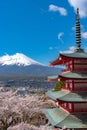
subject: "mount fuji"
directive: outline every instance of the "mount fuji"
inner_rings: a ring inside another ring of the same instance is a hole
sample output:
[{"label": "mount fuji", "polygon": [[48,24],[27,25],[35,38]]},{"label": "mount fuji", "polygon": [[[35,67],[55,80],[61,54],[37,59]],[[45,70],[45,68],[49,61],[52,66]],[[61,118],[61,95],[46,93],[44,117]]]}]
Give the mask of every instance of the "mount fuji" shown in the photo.
[{"label": "mount fuji", "polygon": [[32,59],[21,53],[15,53],[17,54],[11,55],[11,56],[7,54],[1,57],[0,58],[0,65],[3,65],[1,66],[6,65],[16,65],[20,66],[23,65],[21,66],[35,65],[42,65],[40,63]]},{"label": "mount fuji", "polygon": [[44,65],[32,59],[21,53],[17,53],[13,55],[9,55],[7,54],[5,55],[0,57],[0,77],[6,76],[11,77],[17,76],[15,77],[21,76],[19,77],[24,76],[22,77],[31,76],[46,76],[60,73],[61,71],[61,69],[60,68],[50,67]]}]

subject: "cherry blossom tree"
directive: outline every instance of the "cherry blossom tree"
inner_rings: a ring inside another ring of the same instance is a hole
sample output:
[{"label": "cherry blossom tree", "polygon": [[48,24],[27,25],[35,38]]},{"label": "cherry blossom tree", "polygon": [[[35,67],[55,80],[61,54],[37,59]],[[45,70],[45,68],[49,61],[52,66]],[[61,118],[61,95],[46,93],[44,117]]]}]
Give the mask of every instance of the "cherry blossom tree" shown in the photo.
[{"label": "cherry blossom tree", "polygon": [[[51,108],[49,107],[53,107],[55,106],[54,102],[49,99],[50,100],[46,100],[45,96],[44,95],[32,94],[26,94],[25,96],[21,96],[17,95],[17,91],[11,91],[13,90],[8,91],[4,91],[4,88],[2,87],[0,87],[0,128],[3,130],[7,129],[8,127],[8,130],[10,130],[10,127],[13,126],[15,126],[12,128],[14,128],[13,130],[16,128],[14,127],[24,126],[22,127],[26,126],[27,128],[27,126],[31,127],[31,129],[33,130],[32,127],[33,127],[35,126],[29,126],[29,124],[35,125],[39,127],[41,123],[42,124],[45,124],[46,118],[43,114],[42,111],[43,108],[47,107]],[[40,129],[35,127],[35,129],[35,130]],[[27,130],[26,128],[25,130]]]}]

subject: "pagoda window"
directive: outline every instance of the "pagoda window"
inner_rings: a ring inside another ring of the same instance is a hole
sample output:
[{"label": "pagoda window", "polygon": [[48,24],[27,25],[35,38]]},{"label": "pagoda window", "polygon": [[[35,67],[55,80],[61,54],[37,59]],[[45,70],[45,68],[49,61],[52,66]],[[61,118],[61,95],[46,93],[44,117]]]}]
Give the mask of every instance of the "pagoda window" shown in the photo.
[{"label": "pagoda window", "polygon": [[71,91],[72,89],[72,80],[69,80],[69,87]]},{"label": "pagoda window", "polygon": [[73,90],[73,85],[74,87],[73,83],[74,84],[72,80],[67,80],[65,84],[65,89]]},{"label": "pagoda window", "polygon": [[65,71],[68,70],[69,70],[69,64],[67,63],[65,64],[66,68]]},{"label": "pagoda window", "polygon": [[72,90],[72,83],[70,83],[70,90]]},{"label": "pagoda window", "polygon": [[67,104],[65,102],[64,104],[64,108],[66,108]]},{"label": "pagoda window", "polygon": [[72,108],[72,104],[70,102],[69,104],[69,110],[73,109]]},{"label": "pagoda window", "polygon": [[72,65],[71,63],[70,68],[72,71]]},{"label": "pagoda window", "polygon": [[66,86],[65,86],[67,90],[68,86],[68,82],[66,82]]},{"label": "pagoda window", "polygon": [[73,66],[72,68],[72,61],[70,61],[66,63],[67,70],[72,70]]}]

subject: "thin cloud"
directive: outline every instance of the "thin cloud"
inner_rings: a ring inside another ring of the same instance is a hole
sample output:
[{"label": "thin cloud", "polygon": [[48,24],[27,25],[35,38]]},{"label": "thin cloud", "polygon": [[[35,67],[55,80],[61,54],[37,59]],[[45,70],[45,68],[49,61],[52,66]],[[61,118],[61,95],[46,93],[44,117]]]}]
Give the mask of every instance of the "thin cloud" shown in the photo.
[{"label": "thin cloud", "polygon": [[53,50],[53,46],[52,48],[50,45],[49,50]]},{"label": "thin cloud", "polygon": [[80,14],[81,18],[86,17],[87,17],[87,0],[68,0],[69,3],[74,9],[76,13],[76,9],[79,8],[80,10]]},{"label": "thin cloud", "polygon": [[76,29],[75,25],[74,27],[73,25],[72,30],[75,31]]},{"label": "thin cloud", "polygon": [[60,53],[73,53],[75,51],[76,47],[74,46],[69,47],[69,50],[64,51],[60,51]]},{"label": "thin cloud", "polygon": [[64,32],[60,32],[58,35],[58,40],[59,40],[63,43],[65,42],[62,40],[62,36],[64,35]]},{"label": "thin cloud", "polygon": [[57,46],[53,47],[56,49],[59,49],[59,47]]},{"label": "thin cloud", "polygon": [[60,40],[64,34],[65,33],[61,32],[58,34],[58,39]]},{"label": "thin cloud", "polygon": [[87,52],[87,47],[85,45],[84,48],[85,52]]},{"label": "thin cloud", "polygon": [[82,36],[83,39],[87,39],[87,32],[82,32],[81,36]]},{"label": "thin cloud", "polygon": [[49,7],[49,11],[52,12],[59,12],[61,15],[66,16],[67,14],[67,10],[65,8],[57,6],[53,4],[50,4]]},{"label": "thin cloud", "polygon": [[57,46],[53,47],[51,46],[50,45],[49,50],[59,49],[59,47]]}]

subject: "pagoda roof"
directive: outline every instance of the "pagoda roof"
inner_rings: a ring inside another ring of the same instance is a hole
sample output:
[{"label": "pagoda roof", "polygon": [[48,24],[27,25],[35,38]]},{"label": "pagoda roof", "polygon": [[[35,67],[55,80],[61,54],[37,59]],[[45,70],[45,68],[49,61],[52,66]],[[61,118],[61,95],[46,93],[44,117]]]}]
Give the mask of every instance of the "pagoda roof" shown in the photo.
[{"label": "pagoda roof", "polygon": [[58,75],[53,75],[55,76],[48,76],[48,81],[58,81]]},{"label": "pagoda roof", "polygon": [[61,77],[69,79],[84,79],[82,80],[87,79],[87,74],[85,73],[78,73],[66,72],[67,73],[62,73],[58,76]]},{"label": "pagoda roof", "polygon": [[87,59],[87,53],[83,51],[82,52],[76,51],[78,52],[68,53],[60,53],[59,58],[58,58],[50,63],[50,66],[59,65],[63,64],[70,61],[68,60],[71,60],[71,58],[76,59],[74,58],[79,59]]},{"label": "pagoda roof", "polygon": [[57,58],[57,59],[51,62],[50,65],[51,66],[64,64],[64,60]]},{"label": "pagoda roof", "polygon": [[52,109],[45,109],[43,110],[45,114],[49,121],[50,121],[51,125],[56,127],[61,128],[65,126],[67,128],[87,128],[87,113],[81,113],[83,114],[79,113],[75,114],[71,114],[68,112],[67,112],[60,108],[54,108]]},{"label": "pagoda roof", "polygon": [[58,100],[66,102],[87,102],[87,92],[73,92],[61,90],[59,91],[54,92],[56,91],[49,91],[46,93],[50,98],[54,100]]},{"label": "pagoda roof", "polygon": [[61,78],[70,79],[81,79],[86,80],[87,78],[87,74],[85,73],[73,73],[69,71],[69,72],[59,74],[59,75],[48,76],[48,81],[58,81],[58,78],[63,77]]},{"label": "pagoda roof", "polygon": [[80,52],[76,51],[78,52],[68,53],[61,53],[60,56],[71,58],[81,58],[79,59],[83,58],[87,58],[87,53],[85,52]]}]

